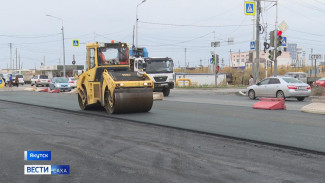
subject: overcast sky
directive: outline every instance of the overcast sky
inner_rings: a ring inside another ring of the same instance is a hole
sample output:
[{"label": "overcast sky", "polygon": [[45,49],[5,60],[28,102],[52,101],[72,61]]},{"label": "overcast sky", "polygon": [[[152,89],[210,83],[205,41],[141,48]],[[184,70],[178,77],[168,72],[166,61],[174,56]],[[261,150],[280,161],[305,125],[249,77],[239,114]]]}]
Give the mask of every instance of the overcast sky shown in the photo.
[{"label": "overcast sky", "polygon": [[[6,68],[9,64],[10,56],[9,42],[13,44],[13,60],[15,56],[16,47],[23,63],[23,68],[28,69],[40,66],[45,55],[46,65],[62,64],[62,47],[61,20],[45,16],[49,14],[63,19],[65,33],[66,55],[66,64],[71,64],[74,53],[78,65],[85,63],[85,43],[94,41],[107,42],[114,40],[132,44],[133,27],[135,23],[136,9],[141,0],[50,0],[12,0],[2,2],[0,9],[0,69]],[[213,30],[216,32],[216,40],[221,42],[221,47],[217,48],[217,52],[225,61],[225,65],[229,64],[229,51],[249,51],[249,43],[252,39],[253,33],[252,16],[244,15],[244,0],[229,0],[225,1],[207,0],[148,0],[139,6],[139,46],[147,47],[150,57],[170,57],[174,59],[176,65],[184,66],[185,54],[185,48],[187,48],[187,62],[192,66],[197,66],[203,60],[203,65],[207,65],[213,49],[209,46],[214,38]],[[279,0],[279,23],[285,20],[290,28],[285,33],[288,38],[288,43],[296,43],[305,50],[308,57],[311,47],[315,53],[324,53],[325,42],[325,0]],[[263,10],[261,24],[268,25],[267,32],[275,27],[275,8],[271,2],[262,2]],[[82,44],[78,48],[72,47],[72,39],[79,39]],[[228,45],[225,41],[230,37],[235,39],[234,45]]]}]

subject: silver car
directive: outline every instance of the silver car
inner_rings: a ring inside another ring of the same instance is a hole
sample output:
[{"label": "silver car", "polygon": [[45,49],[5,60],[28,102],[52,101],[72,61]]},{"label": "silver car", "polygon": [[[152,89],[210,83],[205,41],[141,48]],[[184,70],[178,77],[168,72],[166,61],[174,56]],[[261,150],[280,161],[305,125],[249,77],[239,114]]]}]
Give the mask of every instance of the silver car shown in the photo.
[{"label": "silver car", "polygon": [[71,91],[72,88],[71,87],[68,79],[63,77],[54,77],[51,81],[50,86],[49,86],[51,90],[54,90],[59,89],[61,91]]},{"label": "silver car", "polygon": [[297,98],[298,101],[303,101],[307,96],[308,98],[311,94],[311,86],[301,81],[294,78],[288,77],[271,77],[263,80],[259,82],[255,85],[249,86],[247,89],[247,94],[250,99],[254,99],[257,97],[266,97],[287,98]]}]

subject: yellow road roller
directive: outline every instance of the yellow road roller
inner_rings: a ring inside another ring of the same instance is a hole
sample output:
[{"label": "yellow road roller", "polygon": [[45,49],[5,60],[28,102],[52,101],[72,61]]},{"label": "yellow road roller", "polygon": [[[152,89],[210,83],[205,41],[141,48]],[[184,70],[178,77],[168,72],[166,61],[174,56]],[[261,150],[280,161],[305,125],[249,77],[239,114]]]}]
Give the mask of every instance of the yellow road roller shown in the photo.
[{"label": "yellow road roller", "polygon": [[129,47],[126,43],[113,43],[90,43],[86,44],[87,54],[86,58],[85,71],[77,77],[78,102],[81,109],[86,110],[93,106],[99,105],[105,108],[109,114],[118,113],[147,112],[151,110],[153,103],[153,87],[154,87],[152,79],[143,71],[135,72],[130,70]]}]

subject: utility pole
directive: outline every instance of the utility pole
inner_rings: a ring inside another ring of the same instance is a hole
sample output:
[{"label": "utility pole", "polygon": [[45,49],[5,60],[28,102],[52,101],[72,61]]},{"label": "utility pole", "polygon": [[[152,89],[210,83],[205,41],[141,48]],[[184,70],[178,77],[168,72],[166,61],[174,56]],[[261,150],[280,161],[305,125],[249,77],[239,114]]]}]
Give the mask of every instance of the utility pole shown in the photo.
[{"label": "utility pole", "polygon": [[12,70],[13,69],[13,65],[12,54],[12,43],[9,43],[10,47],[10,69]]},{"label": "utility pole", "polygon": [[[313,67],[313,60],[311,58],[311,68]],[[310,70],[310,78],[312,74],[312,69],[311,69]],[[311,48],[311,54],[313,54],[313,48]]]},{"label": "utility pole", "polygon": [[[255,67],[254,52],[254,50],[250,51],[253,53],[252,66],[252,73],[254,80],[256,80]],[[252,19],[253,23],[253,39],[251,40],[255,40],[255,19],[254,18]]]},{"label": "utility pole", "polygon": [[315,80],[316,82],[317,72],[317,59],[315,59],[315,66],[314,64],[315,72]]},{"label": "utility pole", "polygon": [[45,55],[43,58],[43,64],[45,67]]},{"label": "utility pole", "polygon": [[230,52],[229,66],[231,69],[232,66],[231,61],[232,57],[231,53],[232,55],[232,51],[231,48],[229,52]]},{"label": "utility pole", "polygon": [[142,3],[146,2],[146,0],[142,0],[142,2],[137,5],[136,10],[136,45],[135,45],[137,49],[138,47],[138,20],[139,22],[138,15],[138,8]]},{"label": "utility pole", "polygon": [[64,36],[64,32],[63,19],[61,18],[50,15],[45,15],[56,19],[57,19],[61,20],[62,26],[61,31],[62,29],[62,36],[63,50],[63,76],[66,77],[66,72],[65,57],[65,49]]},{"label": "utility pole", "polygon": [[187,60],[186,55],[187,49],[185,47],[185,59],[184,72],[186,72],[186,65],[187,63],[186,58]]},{"label": "utility pole", "polygon": [[276,0],[276,19],[275,24],[274,39],[274,76],[277,76],[277,55],[276,57],[277,53],[277,38],[278,30],[277,32],[278,20],[278,0]]},{"label": "utility pole", "polygon": [[257,83],[260,79],[259,63],[260,61],[260,21],[261,5],[261,0],[256,0],[257,2],[257,6],[256,11],[257,9],[256,26],[256,43],[255,41],[256,47],[256,61],[257,59],[256,66],[256,79]]},{"label": "utility pole", "polygon": [[135,37],[135,24],[133,27],[133,34],[132,41],[133,39],[132,47],[132,51],[134,51],[135,45],[135,41],[134,43],[135,39],[134,41]]},{"label": "utility pole", "polygon": [[[217,64],[216,49],[216,45],[214,45],[214,60],[215,58],[213,66],[214,67],[213,72],[214,70],[215,80],[215,86],[217,89],[217,79],[218,77],[216,71],[217,71],[216,68]],[[214,44],[216,44],[216,40],[215,31],[214,32]]]},{"label": "utility pole", "polygon": [[17,65],[18,67],[17,62],[17,47],[16,50],[16,70],[18,69]]},{"label": "utility pole", "polygon": [[63,20],[62,21],[62,33],[63,47],[63,77],[66,77],[66,72],[65,57],[65,48],[64,37],[64,33]]},{"label": "utility pole", "polygon": [[21,66],[20,57],[20,53],[19,56],[19,69],[21,70],[22,69]]},{"label": "utility pole", "polygon": [[[266,70],[265,68],[265,73],[266,77],[265,75],[266,79],[268,76],[268,61],[266,57],[265,58],[266,65],[265,66]],[[267,28],[267,22],[264,29],[265,33],[265,40],[264,38],[265,42],[267,42],[267,33],[268,35]]]}]

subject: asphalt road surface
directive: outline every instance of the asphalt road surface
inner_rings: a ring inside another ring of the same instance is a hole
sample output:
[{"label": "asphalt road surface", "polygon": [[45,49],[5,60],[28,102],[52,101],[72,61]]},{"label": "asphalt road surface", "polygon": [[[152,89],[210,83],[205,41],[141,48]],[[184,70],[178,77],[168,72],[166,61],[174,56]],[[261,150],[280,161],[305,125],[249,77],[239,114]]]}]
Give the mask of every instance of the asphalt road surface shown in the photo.
[{"label": "asphalt road surface", "polygon": [[[304,149],[321,152],[325,153],[325,124],[324,115],[304,113],[299,111],[301,107],[310,103],[309,100],[302,102],[292,99],[286,101],[288,110],[279,110],[275,111],[263,110],[256,110],[251,108],[252,104],[257,101],[251,101],[247,97],[232,95],[221,95],[213,91],[192,90],[182,91],[176,90],[172,92],[170,97],[166,97],[164,101],[155,101],[152,110],[148,113],[113,115],[113,117],[123,119],[184,129],[239,138],[268,143]],[[1,92],[0,100],[6,100],[65,109],[75,111],[80,111],[77,101],[77,96],[64,93],[57,94],[19,91],[13,92]],[[101,111],[86,111],[90,114],[108,116],[103,110]]]},{"label": "asphalt road surface", "polygon": [[[114,119],[96,115],[79,113],[0,101],[0,182],[48,182],[111,182],[115,183],[122,182],[209,182],[213,183],[220,182],[296,183],[325,182],[325,156],[247,142],[159,126]],[[27,164],[70,164],[70,175],[23,175],[23,167]],[[47,150],[52,151],[52,162],[43,161],[39,162],[23,160],[23,153],[27,150]],[[163,103],[159,102],[152,113],[162,107]]]}]

